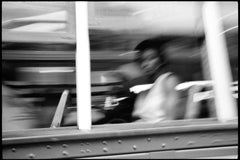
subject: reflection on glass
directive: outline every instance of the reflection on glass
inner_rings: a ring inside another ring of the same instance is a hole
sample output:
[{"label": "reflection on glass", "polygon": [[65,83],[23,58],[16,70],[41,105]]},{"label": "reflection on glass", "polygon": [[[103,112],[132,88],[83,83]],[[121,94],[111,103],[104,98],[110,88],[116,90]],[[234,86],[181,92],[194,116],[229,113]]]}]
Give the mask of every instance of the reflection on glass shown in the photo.
[{"label": "reflection on glass", "polygon": [[66,32],[67,26],[68,14],[68,6],[69,4],[65,2],[3,2],[2,10],[2,29],[5,29],[9,31],[16,32]]},{"label": "reflection on glass", "polygon": [[[214,97],[205,93],[212,90],[211,84],[203,80],[212,80],[206,76],[209,68],[204,65],[206,60],[202,60],[202,54],[207,55],[204,44],[204,31],[202,27],[201,10],[201,3],[193,2],[195,3],[161,2],[156,3],[146,2],[140,3],[128,2],[115,4],[110,2],[98,3],[89,3],[89,23],[91,54],[91,64],[92,74],[96,75],[92,82],[92,104],[95,104],[96,112],[103,113],[104,117],[92,122],[95,124],[131,122],[160,122],[166,120],[193,118],[204,118],[215,117],[215,108],[213,103]],[[178,90],[176,88],[178,84],[187,85]],[[94,92],[97,88],[104,92]]]}]

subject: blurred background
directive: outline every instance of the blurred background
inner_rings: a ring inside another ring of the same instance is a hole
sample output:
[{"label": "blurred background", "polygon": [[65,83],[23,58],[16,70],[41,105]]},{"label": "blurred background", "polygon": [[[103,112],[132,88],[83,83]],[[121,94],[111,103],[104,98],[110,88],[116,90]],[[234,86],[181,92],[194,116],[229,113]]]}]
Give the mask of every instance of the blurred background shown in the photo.
[{"label": "blurred background", "polygon": [[[122,65],[130,63],[135,59],[135,53],[132,52],[136,45],[149,38],[158,37],[169,38],[167,56],[170,62],[170,68],[180,77],[182,82],[188,81],[209,80],[211,79],[207,62],[207,53],[204,41],[205,34],[203,26],[202,11],[202,2],[88,2],[88,15],[91,63],[92,107],[99,110],[103,109],[107,94],[112,87],[123,85],[118,79],[106,75],[111,72],[117,69]],[[21,100],[23,106],[28,106],[23,103],[30,104],[38,111],[35,113],[40,119],[36,127],[49,127],[50,125],[62,92],[66,89],[70,90],[70,99],[67,107],[69,111],[75,110],[76,105],[75,62],[76,46],[75,7],[73,2],[2,2],[2,70],[4,74],[2,78],[2,85],[6,86],[13,90],[16,97],[16,103]],[[238,81],[238,2],[219,2],[220,13],[225,37],[229,56],[233,81]],[[4,94],[8,92],[5,90],[1,89]]]}]

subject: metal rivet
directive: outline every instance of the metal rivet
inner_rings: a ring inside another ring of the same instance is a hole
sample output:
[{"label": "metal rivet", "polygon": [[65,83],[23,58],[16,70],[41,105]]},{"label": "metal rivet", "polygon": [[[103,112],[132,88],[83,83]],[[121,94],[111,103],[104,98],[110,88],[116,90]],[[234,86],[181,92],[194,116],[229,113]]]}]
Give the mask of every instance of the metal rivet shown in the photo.
[{"label": "metal rivet", "polygon": [[120,140],[118,140],[118,143],[121,144],[123,142]]},{"label": "metal rivet", "polygon": [[51,146],[49,145],[46,146],[47,149],[51,149]]},{"label": "metal rivet", "polygon": [[105,145],[108,143],[105,141],[101,142]]},{"label": "metal rivet", "polygon": [[108,152],[108,148],[103,148],[104,153],[105,152]]},{"label": "metal rivet", "polygon": [[92,151],[88,149],[87,148],[86,152],[89,153]]},{"label": "metal rivet", "polygon": [[64,147],[62,148],[67,148],[69,146],[66,144],[61,145]]},{"label": "metal rivet", "polygon": [[63,151],[62,154],[66,156],[67,154],[68,156],[68,152],[67,151]]},{"label": "metal rivet", "polygon": [[32,159],[35,158],[35,155],[31,153],[31,154],[28,155],[28,157]]},{"label": "metal rivet", "polygon": [[13,151],[11,152],[16,152],[16,149],[14,148],[10,149]]},{"label": "metal rivet", "polygon": [[150,142],[151,140],[151,138],[147,138],[147,141]]},{"label": "metal rivet", "polygon": [[137,148],[137,146],[135,145],[133,145],[133,149],[136,150]]},{"label": "metal rivet", "polygon": [[174,140],[178,140],[179,138],[180,137],[175,137]]},{"label": "metal rivet", "polygon": [[165,148],[166,146],[167,145],[163,143],[162,146],[162,148]]},{"label": "metal rivet", "polygon": [[192,145],[196,142],[193,141],[190,141],[189,140],[188,145]]},{"label": "metal rivet", "polygon": [[84,143],[79,144],[82,146],[84,146]]},{"label": "metal rivet", "polygon": [[80,150],[81,153],[85,153],[85,150]]}]

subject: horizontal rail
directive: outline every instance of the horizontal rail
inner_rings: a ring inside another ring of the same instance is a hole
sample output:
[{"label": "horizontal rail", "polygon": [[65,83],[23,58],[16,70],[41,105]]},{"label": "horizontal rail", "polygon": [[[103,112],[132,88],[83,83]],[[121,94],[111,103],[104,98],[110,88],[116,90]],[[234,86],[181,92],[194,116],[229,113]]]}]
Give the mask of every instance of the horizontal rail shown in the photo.
[{"label": "horizontal rail", "polygon": [[[20,140],[25,138],[27,139],[36,138],[43,139],[47,139],[52,136],[53,137],[61,137],[62,139],[67,138],[74,137],[76,136],[81,139],[88,138],[97,138],[108,136],[110,135],[105,135],[106,133],[113,134],[117,134],[117,136],[122,136],[126,134],[129,135],[130,132],[136,133],[138,132],[142,134],[149,133],[155,133],[149,131],[155,131],[160,134],[161,133],[165,133],[183,131],[189,131],[191,132],[203,130],[214,130],[235,129],[238,125],[237,120],[232,121],[223,123],[219,123],[215,118],[207,118],[209,119],[186,120],[167,121],[163,122],[155,123],[128,123],[124,124],[104,125],[97,125],[93,127],[92,131],[86,133],[78,130],[74,127],[63,127],[59,129],[48,129],[50,128],[35,129],[15,131],[4,131],[2,135],[3,139],[3,143],[6,140]],[[119,131],[123,131],[121,135]],[[40,134],[41,132],[42,136]]]},{"label": "horizontal rail", "polygon": [[238,145],[238,124],[234,121],[226,123],[220,123],[215,120],[206,120],[192,121],[178,121],[154,124],[149,123],[135,124],[102,125],[97,126],[93,126],[92,130],[86,132],[77,130],[77,127],[69,127],[46,129],[35,129],[37,130],[3,132],[3,158],[34,158],[60,158],[75,158],[86,157],[103,156],[121,154],[129,154],[158,151],[162,151],[186,149],[191,149],[215,147],[232,146]]}]

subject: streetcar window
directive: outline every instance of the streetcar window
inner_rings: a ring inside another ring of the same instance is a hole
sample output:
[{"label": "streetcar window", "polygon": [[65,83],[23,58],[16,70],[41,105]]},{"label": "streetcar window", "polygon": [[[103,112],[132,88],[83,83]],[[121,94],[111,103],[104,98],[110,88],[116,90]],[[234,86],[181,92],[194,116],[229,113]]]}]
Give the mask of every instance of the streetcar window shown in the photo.
[{"label": "streetcar window", "polygon": [[35,128],[50,128],[56,108],[65,89],[71,90],[75,90],[75,75],[75,37],[75,13],[74,2],[27,2],[2,2],[2,69],[3,73],[2,84],[2,104],[3,108],[2,117],[3,130],[15,130]]},{"label": "streetcar window", "polygon": [[[203,2],[194,2],[190,3],[186,2],[144,2],[140,3],[128,2],[123,2],[115,3],[107,2],[97,3],[91,2],[89,5],[89,31],[91,55],[91,72],[97,76],[91,79],[92,84],[96,83],[92,88],[92,102],[93,112],[96,111],[96,120],[93,113],[93,124],[120,123],[138,122],[143,117],[152,121],[152,117],[156,116],[151,109],[152,101],[157,101],[154,97],[142,95],[150,100],[145,100],[145,106],[143,105],[144,101],[139,96],[139,91],[133,89],[139,87],[145,88],[150,83],[154,83],[154,80],[145,79],[143,69],[135,63],[139,58],[138,50],[135,47],[145,40],[159,39],[151,43],[158,43],[157,46],[164,45],[164,52],[166,55],[168,63],[168,70],[177,75],[179,82],[183,84],[178,86],[178,95],[180,100],[176,103],[179,108],[170,109],[170,119],[188,119],[211,118],[216,118],[216,111],[214,91],[210,81],[212,80],[209,66],[208,57],[202,13]],[[234,45],[229,52],[231,61],[231,68],[234,80],[232,85],[236,84],[237,70],[237,35],[235,31],[233,43],[227,36],[227,46]],[[236,8],[235,12],[237,12],[236,3],[221,3],[220,6],[221,13],[220,17],[226,16],[223,14],[231,14],[229,8]],[[226,31],[226,25],[233,23],[237,25],[236,16],[223,22]],[[149,57],[143,57],[144,62]],[[143,109],[137,109],[140,105]],[[237,26],[232,26],[236,30]],[[186,88],[182,87],[184,83]],[[136,91],[137,95],[132,93]]]},{"label": "streetcar window", "polygon": [[[151,96],[145,96],[143,92],[142,99],[138,90],[133,91],[135,86],[135,88],[154,83],[156,79],[147,77],[141,66],[147,59],[151,60],[153,58],[143,57],[139,58],[139,50],[135,47],[145,40],[154,39],[151,43],[149,47],[153,45],[156,47],[164,46],[164,54],[166,54],[167,67],[168,73],[171,72],[177,77],[176,83],[180,83],[192,81],[203,81],[211,80],[209,73],[209,68],[206,66],[207,52],[205,48],[205,36],[201,14],[201,8],[202,4],[198,2],[142,2],[138,3],[132,2],[117,2],[119,3],[103,2],[99,3],[89,2],[89,32],[91,55],[91,73],[96,76],[91,78],[92,89],[93,124],[123,123],[138,122],[143,117],[148,120],[142,122],[155,121],[167,118],[151,119],[155,116],[153,113],[156,106],[150,102],[161,101]],[[214,102],[214,97],[204,95],[205,91],[212,90],[211,86],[198,84],[191,87],[177,90],[175,97],[168,101],[176,101],[174,105],[179,107],[174,109],[169,109],[168,113],[171,119],[188,119],[216,117]],[[145,100],[145,107],[142,103],[146,97],[150,100]],[[143,62],[137,63],[138,59],[142,59]],[[156,74],[151,72],[151,76]],[[199,108],[194,111],[193,108]],[[164,98],[160,96],[158,99]],[[166,103],[160,105],[167,105]]]},{"label": "streetcar window", "polygon": [[[209,61],[205,31],[202,13],[203,2],[88,2],[88,28],[90,44],[91,79],[91,101],[92,125],[124,123],[153,122],[161,123],[165,121],[174,120],[210,118],[216,118],[216,106]],[[76,18],[74,2],[4,2],[2,7],[3,11],[2,20],[2,57],[3,75],[2,82],[3,130],[15,130],[37,128],[77,126],[76,73],[75,61],[76,45]],[[219,2],[223,26],[223,33],[226,39],[231,69],[233,96],[238,102],[238,18],[238,8],[234,2]],[[58,117],[63,108],[63,113]]]}]

